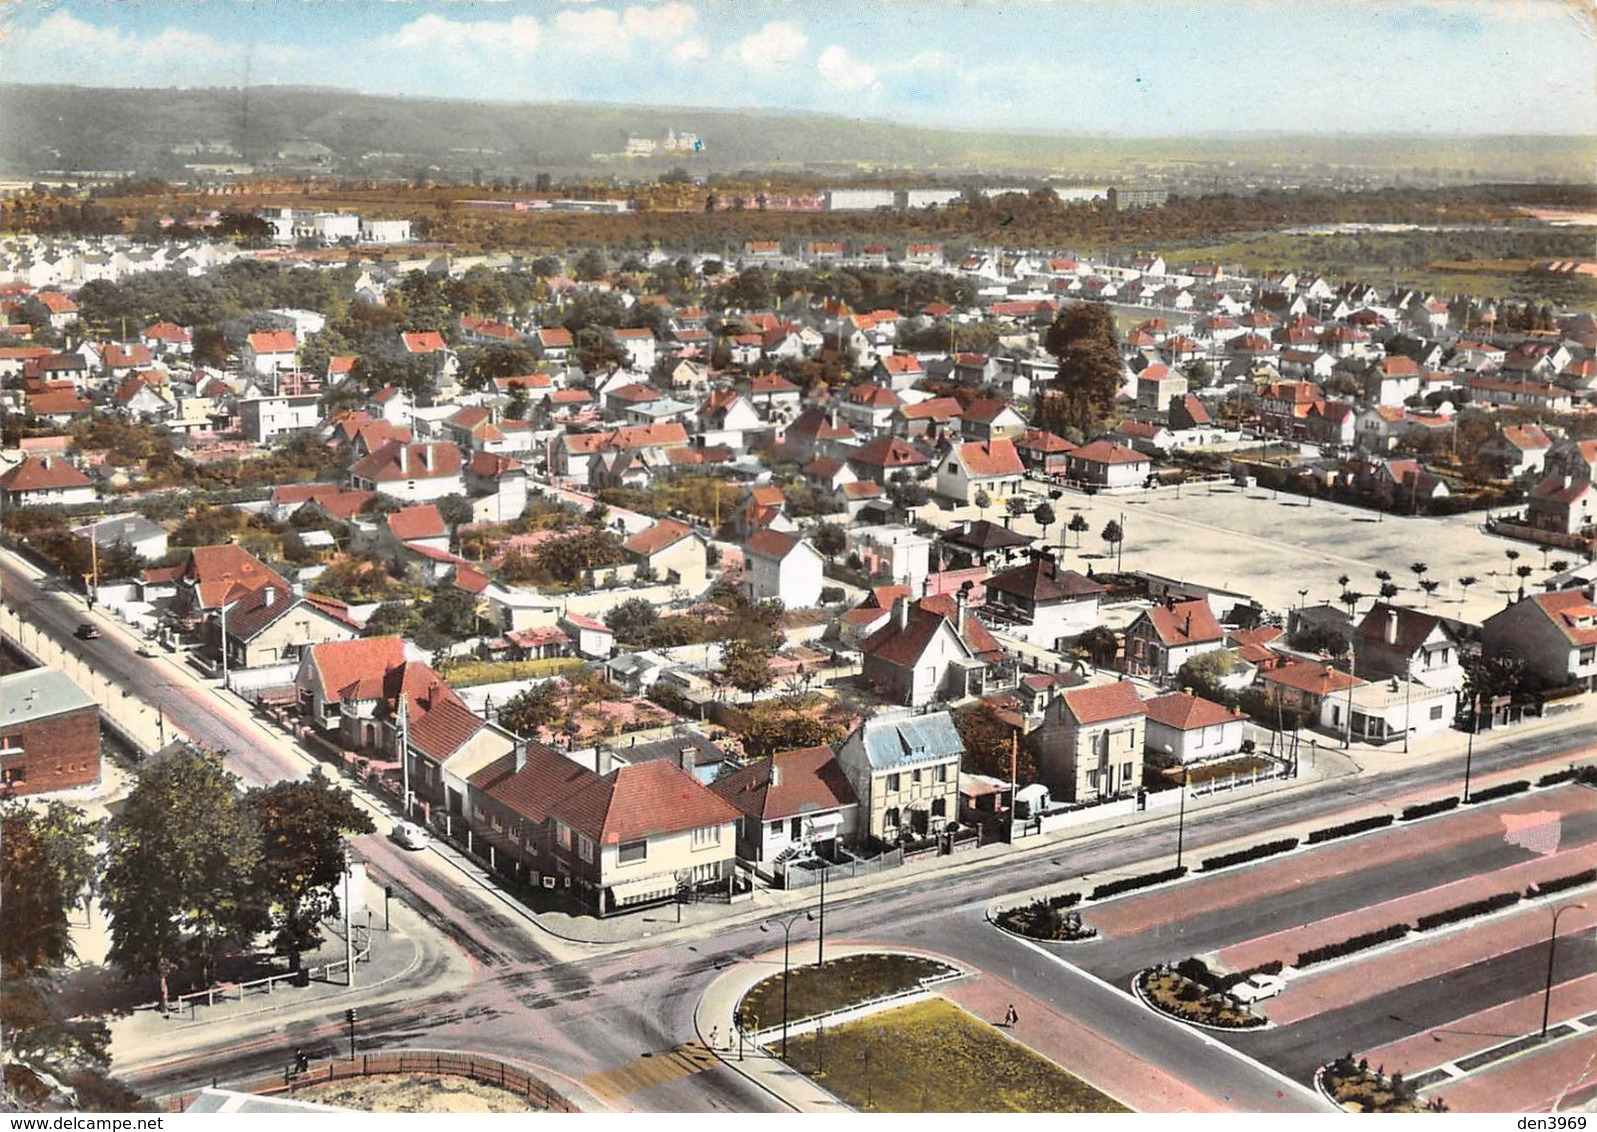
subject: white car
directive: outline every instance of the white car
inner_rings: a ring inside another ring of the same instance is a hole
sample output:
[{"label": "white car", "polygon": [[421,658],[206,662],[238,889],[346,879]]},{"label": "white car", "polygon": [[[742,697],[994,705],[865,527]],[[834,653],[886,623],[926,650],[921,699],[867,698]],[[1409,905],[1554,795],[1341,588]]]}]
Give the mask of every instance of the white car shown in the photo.
[{"label": "white car", "polygon": [[394,824],[391,833],[393,840],[404,848],[414,850],[421,850],[427,848],[430,843],[430,837],[424,828],[414,823],[402,821]]},{"label": "white car", "polygon": [[1278,995],[1283,992],[1286,986],[1285,980],[1278,976],[1265,974],[1255,974],[1233,986],[1228,993],[1240,1003],[1252,1003]]}]

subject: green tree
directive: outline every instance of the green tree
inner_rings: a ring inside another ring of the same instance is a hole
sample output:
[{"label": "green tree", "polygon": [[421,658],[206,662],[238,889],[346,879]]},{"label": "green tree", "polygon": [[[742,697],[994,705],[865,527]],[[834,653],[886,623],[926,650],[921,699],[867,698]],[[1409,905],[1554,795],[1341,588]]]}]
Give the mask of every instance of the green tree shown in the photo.
[{"label": "green tree", "polygon": [[1046,543],[1047,529],[1057,521],[1057,514],[1048,502],[1043,502],[1038,504],[1032,512],[1032,517],[1038,524],[1041,530],[1041,537]]},{"label": "green tree", "polygon": [[530,375],[537,369],[538,359],[532,348],[518,345],[496,344],[467,352],[461,360],[460,381],[469,389],[480,389],[489,385],[494,379]]},{"label": "green tree", "polygon": [[523,738],[534,738],[542,728],[552,724],[562,716],[564,710],[560,681],[549,680],[535,684],[511,698],[498,711],[496,720],[502,727]]},{"label": "green tree", "polygon": [[452,494],[436,500],[436,505],[444,521],[451,529],[471,522],[473,518],[472,501],[462,494]]},{"label": "green tree", "polygon": [[[1028,744],[1020,743],[1016,729],[999,717],[992,707],[983,702],[954,712],[953,720],[963,742],[962,770],[1020,783],[1034,782],[1037,778],[1036,755]],[[1014,752],[1015,773],[1012,779],[1011,768],[1012,748]]]},{"label": "green tree", "polygon": [[822,522],[812,532],[810,540],[817,550],[831,560],[846,550],[847,542],[846,535],[842,527],[830,522]]},{"label": "green tree", "polygon": [[721,669],[723,676],[737,689],[749,694],[750,698],[771,686],[775,679],[771,669],[772,651],[747,639],[728,642],[723,651]]},{"label": "green tree", "polygon": [[1119,653],[1120,642],[1113,630],[1105,626],[1095,626],[1078,636],[1074,644],[1075,653],[1084,657],[1096,666],[1105,667],[1112,665]]},{"label": "green tree", "polygon": [[973,501],[974,505],[977,506],[982,517],[984,520],[986,509],[991,506],[992,500],[989,494],[982,488],[978,488],[974,496]]},{"label": "green tree", "polygon": [[616,635],[617,639],[626,643],[647,645],[653,632],[661,619],[656,605],[642,598],[630,598],[614,607],[605,615],[605,623]]},{"label": "green tree", "polygon": [[1116,520],[1110,520],[1101,531],[1101,537],[1109,546],[1111,555],[1116,553],[1124,537],[1122,525]]},{"label": "green tree", "polygon": [[290,780],[249,792],[244,801],[260,829],[261,847],[257,882],[271,913],[274,930],[272,945],[275,952],[288,958],[290,970],[300,970],[302,953],[319,946],[323,938],[318,926],[323,918],[339,911],[335,891],[347,867],[346,837],[375,831],[371,818],[357,806],[351,794],[328,781],[318,766],[308,780]]},{"label": "green tree", "polygon": [[1195,656],[1183,663],[1177,673],[1177,685],[1184,689],[1190,689],[1193,694],[1213,702],[1234,706],[1237,695],[1223,686],[1223,682],[1242,664],[1234,652],[1227,649],[1216,649]]},{"label": "green tree", "polygon": [[370,614],[363,630],[363,636],[370,637],[400,636],[408,638],[414,635],[422,623],[421,611],[414,601],[406,600],[384,601]]},{"label": "green tree", "polygon": [[1075,304],[1060,311],[1044,336],[1044,348],[1059,360],[1058,377],[1039,395],[1036,417],[1042,427],[1060,434],[1071,428],[1087,433],[1106,421],[1125,376],[1108,307],[1097,304]]},{"label": "green tree", "polygon": [[1026,514],[1028,510],[1025,499],[1019,496],[1013,496],[1006,501],[1005,509],[1006,513],[1005,520],[1006,528],[1009,524],[1009,520],[1020,517]]},{"label": "green tree", "polygon": [[1345,656],[1350,648],[1347,636],[1333,627],[1321,624],[1305,624],[1291,637],[1290,646],[1300,651],[1337,657]]},{"label": "green tree", "polygon": [[202,982],[209,983],[214,954],[224,943],[247,938],[264,925],[251,888],[261,857],[260,833],[252,815],[239,802],[238,778],[224,768],[220,753],[184,749],[143,770],[122,811],[109,825],[109,861],[104,880],[104,902],[110,921],[109,960],[130,975],[152,973],[159,976],[163,1010],[170,1000],[169,976],[188,962],[198,960]]},{"label": "green tree", "polygon": [[62,963],[73,954],[66,908],[75,902],[76,893],[65,890],[60,872],[51,867],[48,843],[38,815],[20,805],[8,805],[0,816],[0,903],[6,911],[0,918],[0,976],[10,980]]},{"label": "green tree", "polygon": [[1067,525],[1067,529],[1076,536],[1076,545],[1078,549],[1081,544],[1081,536],[1090,529],[1090,523],[1081,512],[1075,512]]},{"label": "green tree", "polygon": [[577,281],[590,282],[601,279],[609,269],[605,254],[597,248],[588,248],[581,253],[573,263],[572,274]]}]

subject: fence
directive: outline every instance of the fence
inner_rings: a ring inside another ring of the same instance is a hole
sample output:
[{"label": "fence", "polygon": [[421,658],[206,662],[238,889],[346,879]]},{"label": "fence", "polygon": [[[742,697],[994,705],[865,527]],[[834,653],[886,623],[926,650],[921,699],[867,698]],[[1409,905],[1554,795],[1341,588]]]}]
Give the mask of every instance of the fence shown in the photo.
[{"label": "fence", "polygon": [[[917,1000],[939,985],[966,978],[969,974],[961,969],[920,978],[916,986],[863,1002],[790,1021],[787,1029],[790,1037],[814,1031],[828,1024],[837,1025],[886,1010],[900,1004],[908,1004],[909,1000]],[[783,1027],[779,1024],[754,1031],[745,1032],[745,1040],[757,1047],[765,1047],[776,1043],[782,1035]]]},{"label": "fence", "polygon": [[823,870],[829,883],[861,875],[868,875],[901,866],[904,862],[904,852],[897,848],[886,850],[876,857],[866,859],[852,858],[849,863],[828,865],[825,870],[804,868],[784,868],[781,873],[782,887],[788,889],[809,887],[820,884],[820,875]]},{"label": "fence", "polygon": [[[201,1003],[209,1007],[216,1005],[218,1000],[224,1003],[230,1001],[243,1002],[249,991],[271,995],[276,984],[284,981],[305,980],[331,981],[335,973],[342,971],[347,974],[348,960],[341,958],[319,966],[308,967],[296,972],[282,972],[243,982],[218,984],[209,988],[173,997],[171,1001],[173,1012],[180,1011],[186,1006],[195,1012]],[[369,928],[358,924],[352,925],[355,941],[353,955],[355,963],[368,962],[372,945],[372,935]],[[149,1002],[134,1008],[141,1010],[159,1008],[159,1002]]]},{"label": "fence", "polygon": [[[437,1051],[405,1051],[392,1053],[365,1054],[349,1060],[330,1061],[297,1074],[291,1066],[282,1072],[231,1085],[232,1090],[260,1095],[292,1094],[303,1087],[380,1075],[417,1074],[464,1077],[517,1094],[542,1111],[571,1113],[582,1111],[551,1086],[527,1070],[488,1056]],[[164,1111],[182,1113],[199,1095],[195,1091],[167,1098]]]},{"label": "fence", "polygon": [[1221,778],[1216,778],[1193,784],[1191,788],[1191,798],[1202,797],[1292,776],[1292,764],[1284,763],[1272,763],[1268,769],[1262,768],[1245,775],[1232,775]]}]

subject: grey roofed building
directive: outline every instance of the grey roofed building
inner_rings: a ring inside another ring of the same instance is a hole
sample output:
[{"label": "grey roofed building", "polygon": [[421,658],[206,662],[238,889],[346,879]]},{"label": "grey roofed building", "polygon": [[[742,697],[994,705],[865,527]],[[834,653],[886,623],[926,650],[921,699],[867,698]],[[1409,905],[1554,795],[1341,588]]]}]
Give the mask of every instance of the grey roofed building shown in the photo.
[{"label": "grey roofed building", "polygon": [[0,720],[7,725],[15,725],[49,718],[86,708],[97,709],[97,701],[59,670],[50,668],[35,668],[0,677]]},{"label": "grey roofed building", "polygon": [[905,713],[885,712],[862,723],[842,746],[860,746],[873,769],[885,770],[920,762],[936,761],[964,754],[963,742],[949,712],[940,712],[914,716]]},{"label": "grey roofed building", "polygon": [[122,542],[144,558],[161,558],[167,553],[168,535],[166,529],[137,513],[100,519],[73,529],[73,534],[84,539],[92,538],[98,548],[108,549]]}]

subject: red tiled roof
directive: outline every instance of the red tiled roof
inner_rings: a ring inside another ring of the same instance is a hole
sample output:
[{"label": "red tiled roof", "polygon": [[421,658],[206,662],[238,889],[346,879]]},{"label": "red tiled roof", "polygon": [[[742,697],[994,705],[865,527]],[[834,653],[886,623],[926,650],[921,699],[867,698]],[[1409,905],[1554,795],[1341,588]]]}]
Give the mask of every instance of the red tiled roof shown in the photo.
[{"label": "red tiled roof", "polygon": [[294,333],[288,330],[276,330],[274,331],[258,331],[248,335],[247,344],[255,354],[293,353],[296,349],[297,345]]},{"label": "red tiled roof", "polygon": [[874,439],[850,455],[848,460],[852,463],[883,468],[900,468],[926,465],[930,460],[907,441],[895,436],[882,436]]},{"label": "red tiled roof", "polygon": [[287,591],[291,588],[282,577],[241,547],[230,543],[191,548],[179,579],[193,585],[201,608],[217,608],[232,600],[271,586]]},{"label": "red tiled roof", "polygon": [[896,375],[915,374],[925,372],[918,358],[913,355],[890,355],[880,359],[880,364],[888,373]]},{"label": "red tiled roof", "polygon": [[906,420],[932,420],[941,424],[962,416],[963,409],[958,400],[952,397],[934,397],[903,407],[899,411]]},{"label": "red tiled roof", "polygon": [[602,778],[592,778],[553,800],[549,808],[551,815],[604,846],[643,839],[653,835],[679,833],[738,821],[738,811],[679,767],[665,760],[655,760],[620,767]]},{"label": "red tiled roof", "polygon": [[348,699],[374,699],[380,695],[387,673],[405,664],[404,641],[395,635],[313,645],[310,649],[311,667],[325,701],[335,703]]},{"label": "red tiled roof", "polygon": [[1224,640],[1224,633],[1206,600],[1196,599],[1167,606],[1158,605],[1142,614],[1151,626],[1160,642],[1169,647],[1174,647]]},{"label": "red tiled roof", "polygon": [[1148,457],[1131,449],[1113,443],[1107,440],[1097,440],[1078,448],[1070,454],[1071,458],[1097,464],[1120,464],[1148,462]]},{"label": "red tiled roof", "polygon": [[764,557],[780,560],[786,558],[801,541],[798,537],[766,528],[754,534],[745,544],[745,551]]},{"label": "red tiled roof", "polygon": [[1184,731],[1222,724],[1245,718],[1241,713],[1235,712],[1218,703],[1185,693],[1178,692],[1147,700],[1144,705],[1148,719]]},{"label": "red tiled roof", "polygon": [[1035,602],[1072,601],[1106,593],[1105,587],[1073,570],[1060,570],[1055,562],[1039,558],[988,578],[984,584],[986,589],[1023,597]]},{"label": "red tiled roof", "polygon": [[971,442],[957,445],[955,450],[959,460],[972,477],[992,477],[1023,476],[1024,467],[1013,443],[1007,439],[982,442]]},{"label": "red tiled roof", "polygon": [[390,534],[400,541],[447,536],[448,528],[437,506],[431,503],[405,507],[390,513],[386,520]]},{"label": "red tiled roof", "polygon": [[59,490],[92,486],[92,480],[72,464],[56,457],[30,457],[0,475],[0,488],[14,492],[46,490]]},{"label": "red tiled roof", "polygon": [[1117,719],[1145,715],[1145,705],[1130,682],[1119,681],[1111,684],[1064,690],[1059,696],[1074,718],[1081,724],[1092,724]]},{"label": "red tiled roof", "polygon": [[1531,596],[1529,599],[1572,645],[1583,646],[1597,644],[1597,608],[1582,590],[1575,589]]},{"label": "red tiled roof", "polygon": [[[762,821],[785,819],[857,804],[857,799],[830,746],[818,746],[788,752],[749,765],[714,783],[710,789],[751,819]],[[779,774],[773,774],[773,768],[779,768]]]},{"label": "red tiled roof", "polygon": [[692,534],[692,530],[688,525],[672,519],[660,519],[651,526],[632,536],[624,544],[628,551],[645,556],[650,556],[673,545]]},{"label": "red tiled roof", "polygon": [[411,332],[403,333],[401,337],[405,349],[412,354],[422,354],[440,352],[446,350],[446,344],[440,332],[434,331]]},{"label": "red tiled roof", "polygon": [[889,408],[899,406],[902,402],[898,395],[890,389],[861,381],[850,389],[847,398],[849,403],[874,408]]},{"label": "red tiled roof", "polygon": [[[363,479],[378,483],[445,477],[458,475],[463,467],[460,449],[452,443],[432,442],[413,444],[391,441],[352,465],[350,473]],[[405,453],[406,467],[401,467],[401,451]],[[431,458],[431,469],[425,462]]]},{"label": "red tiled roof", "polygon": [[1261,672],[1261,681],[1278,684],[1315,695],[1322,696],[1344,691],[1362,685],[1364,681],[1331,666],[1309,660],[1298,660]]}]

